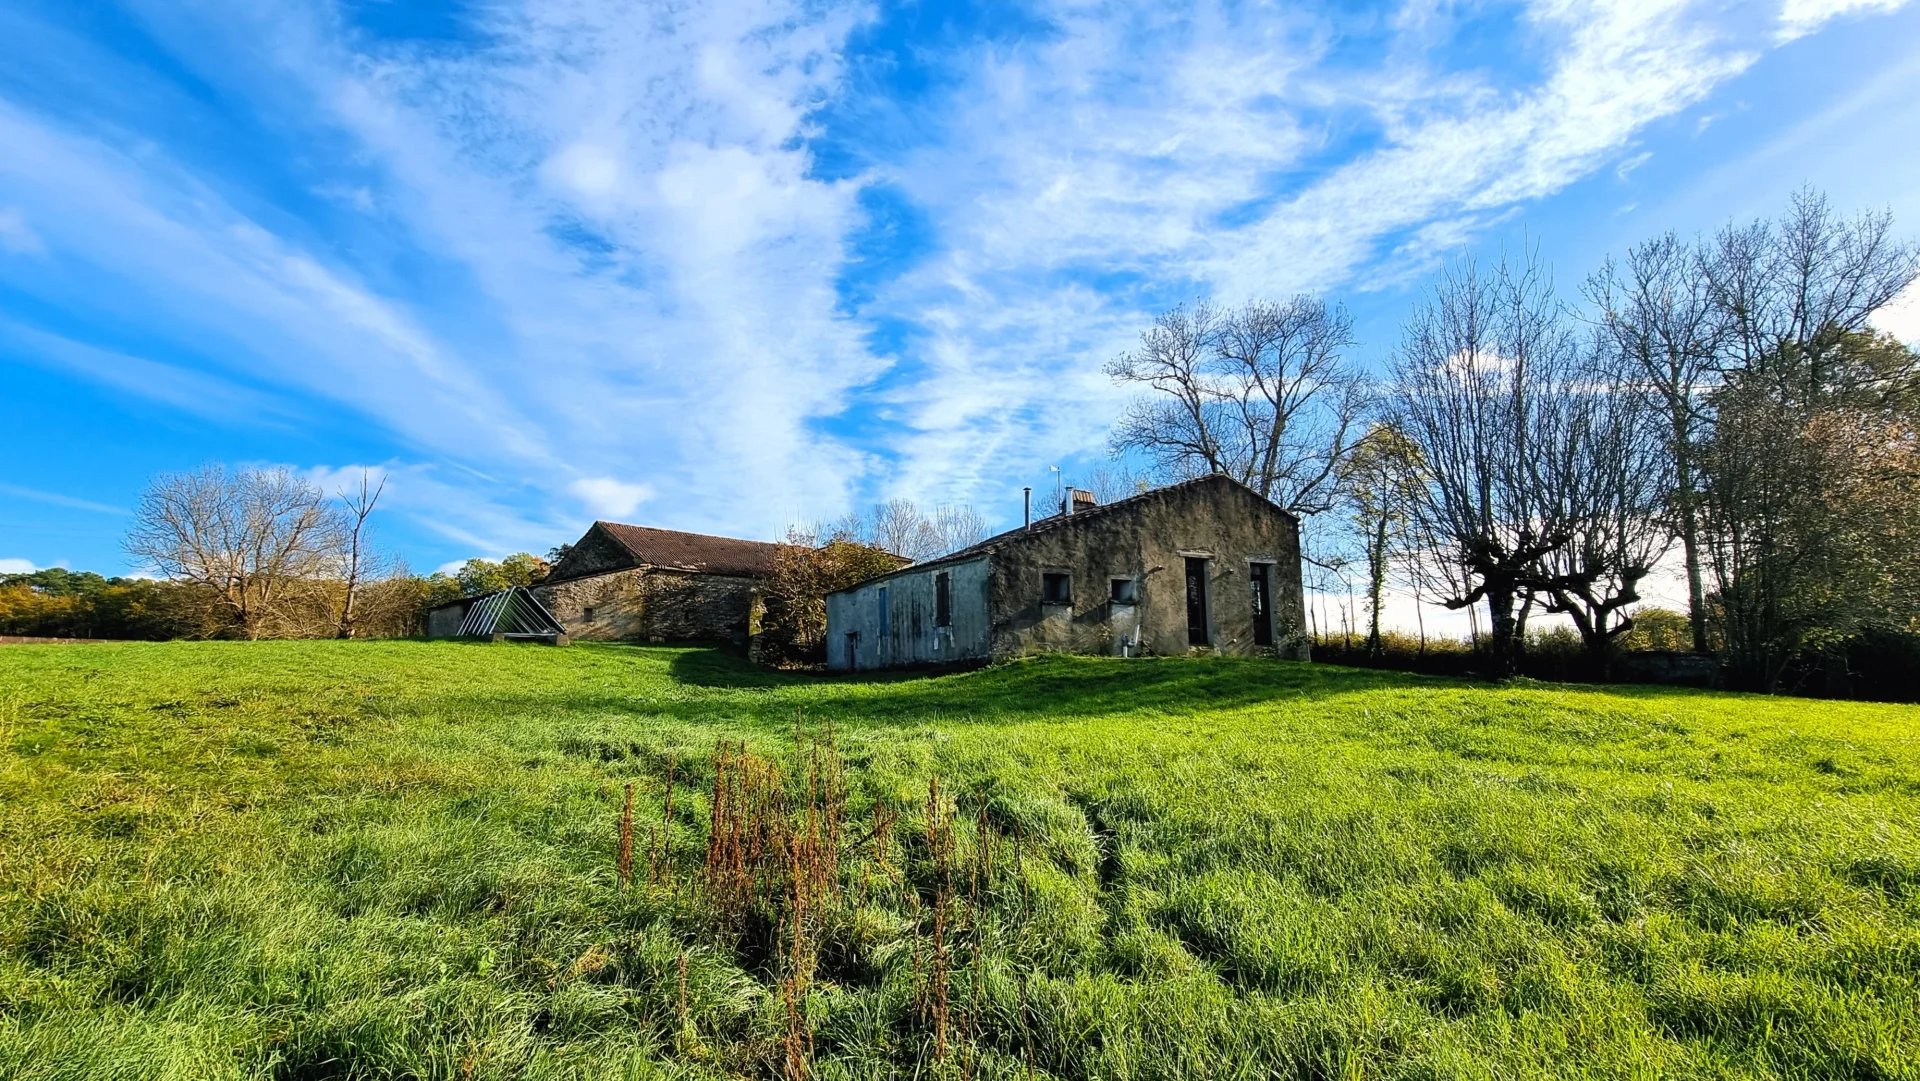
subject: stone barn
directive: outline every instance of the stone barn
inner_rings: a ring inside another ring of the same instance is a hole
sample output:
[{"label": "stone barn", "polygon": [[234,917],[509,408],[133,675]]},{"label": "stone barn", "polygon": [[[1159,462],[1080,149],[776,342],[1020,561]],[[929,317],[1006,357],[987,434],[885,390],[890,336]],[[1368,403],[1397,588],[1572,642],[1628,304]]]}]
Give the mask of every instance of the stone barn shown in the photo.
[{"label": "stone barn", "polygon": [[995,660],[1028,652],[1057,651],[1116,655],[1183,654],[1198,650],[1228,653],[1265,653],[1302,660],[1308,655],[1297,519],[1241,483],[1216,473],[1097,506],[1089,492],[1071,491],[1060,513],[943,557],[878,577],[828,596],[828,665],[840,671]]},{"label": "stone barn", "polygon": [[774,568],[777,544],[598,521],[574,544],[533,592],[573,638],[632,640],[655,642],[686,640],[724,641],[743,645],[755,630],[762,607],[762,587]]},{"label": "stone barn", "polygon": [[[598,521],[567,551],[544,580],[530,591],[572,639],[662,641],[701,640],[744,644],[755,630],[763,606],[762,586],[773,571],[777,544]],[[426,614],[429,637],[454,636],[475,599],[467,598],[434,608]]]}]

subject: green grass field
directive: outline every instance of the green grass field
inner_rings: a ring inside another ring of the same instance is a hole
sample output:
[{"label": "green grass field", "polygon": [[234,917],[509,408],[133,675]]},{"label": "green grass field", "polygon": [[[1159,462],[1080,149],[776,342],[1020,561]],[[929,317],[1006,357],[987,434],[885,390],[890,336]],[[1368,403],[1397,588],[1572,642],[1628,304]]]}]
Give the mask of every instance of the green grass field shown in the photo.
[{"label": "green grass field", "polygon": [[[954,676],[838,681],[764,674],[707,650],[310,642],[0,648],[0,1078],[1034,1077],[1039,1078],[1491,1077],[1920,1077],[1920,708],[1619,688],[1492,686],[1262,661],[1044,659]],[[796,979],[779,913],[723,918],[704,880],[716,744],[735,739],[801,773],[795,718],[813,741],[831,723],[849,794],[830,900],[807,910],[805,979]],[[635,881],[617,880],[618,822],[624,784],[635,785]],[[953,809],[951,861],[924,822],[933,777]],[[677,799],[662,851],[658,828],[670,769]]]}]

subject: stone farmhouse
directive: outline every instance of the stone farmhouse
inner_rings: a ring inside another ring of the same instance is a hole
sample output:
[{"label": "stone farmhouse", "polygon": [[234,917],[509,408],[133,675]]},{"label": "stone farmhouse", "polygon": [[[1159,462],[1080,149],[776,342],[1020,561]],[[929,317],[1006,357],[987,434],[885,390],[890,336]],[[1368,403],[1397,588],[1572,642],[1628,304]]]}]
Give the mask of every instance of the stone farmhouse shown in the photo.
[{"label": "stone farmhouse", "polygon": [[[763,610],[762,586],[774,569],[776,544],[601,521],[596,521],[531,592],[572,639],[662,641],[700,640],[746,644]],[[428,634],[437,638],[457,634],[472,600],[464,600],[428,612]]]},{"label": "stone farmhouse", "polygon": [[1297,519],[1244,485],[1216,473],[1097,506],[1090,493],[1071,490],[1060,512],[941,558],[894,571],[828,596],[828,665],[842,671],[988,661],[1039,650],[1106,654],[1265,653],[1305,660],[1308,652]]}]

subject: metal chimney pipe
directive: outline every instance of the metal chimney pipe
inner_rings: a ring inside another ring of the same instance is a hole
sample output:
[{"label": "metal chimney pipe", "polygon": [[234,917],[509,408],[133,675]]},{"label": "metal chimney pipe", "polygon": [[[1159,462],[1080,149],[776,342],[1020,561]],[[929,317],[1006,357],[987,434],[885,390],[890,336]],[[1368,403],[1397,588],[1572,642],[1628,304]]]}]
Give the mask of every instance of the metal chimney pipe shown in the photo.
[{"label": "metal chimney pipe", "polygon": [[1031,496],[1032,488],[1029,486],[1023,488],[1024,510],[1024,516],[1023,529],[1030,530],[1031,526]]}]

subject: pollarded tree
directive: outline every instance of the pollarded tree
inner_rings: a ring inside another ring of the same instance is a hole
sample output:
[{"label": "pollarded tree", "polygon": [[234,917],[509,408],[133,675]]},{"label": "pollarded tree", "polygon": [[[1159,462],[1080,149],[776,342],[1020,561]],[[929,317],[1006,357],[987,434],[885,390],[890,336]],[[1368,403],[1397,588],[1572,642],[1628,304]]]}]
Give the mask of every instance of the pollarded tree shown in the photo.
[{"label": "pollarded tree", "polygon": [[1674,484],[1661,418],[1653,400],[1629,384],[1612,380],[1603,339],[1543,400],[1541,437],[1534,450],[1534,479],[1541,516],[1566,542],[1541,555],[1536,587],[1547,612],[1568,615],[1579,633],[1595,676],[1607,677],[1616,640],[1634,626],[1631,611],[1640,599],[1637,588],[1671,547],[1673,534],[1664,516]]},{"label": "pollarded tree", "polygon": [[125,548],[132,557],[168,578],[205,587],[236,632],[249,639],[279,633],[298,613],[312,588],[331,574],[342,546],[339,517],[319,488],[284,468],[231,470],[215,463],[190,472],[157,477],[140,497]]},{"label": "pollarded tree", "polygon": [[1115,453],[1143,452],[1167,476],[1188,476],[1211,472],[1229,474],[1295,514],[1316,514],[1337,505],[1337,470],[1357,439],[1368,400],[1366,379],[1344,356],[1353,344],[1351,320],[1344,309],[1305,294],[1284,302],[1254,301],[1231,311],[1205,302],[1163,314],[1142,336],[1140,346],[1114,359],[1104,369],[1117,383],[1145,389],[1120,418],[1111,440]]},{"label": "pollarded tree", "polygon": [[1519,605],[1530,596],[1547,593],[1541,560],[1569,542],[1571,535],[1543,498],[1538,456],[1552,447],[1566,404],[1556,399],[1572,384],[1580,349],[1542,267],[1532,258],[1517,266],[1504,261],[1488,274],[1468,259],[1449,269],[1409,320],[1393,365],[1394,381],[1387,405],[1388,420],[1417,449],[1423,469],[1409,501],[1410,539],[1422,579],[1448,608],[1460,609],[1484,602],[1490,619],[1486,658],[1491,674],[1505,677],[1516,670],[1521,639]]}]

